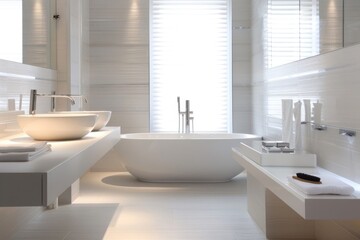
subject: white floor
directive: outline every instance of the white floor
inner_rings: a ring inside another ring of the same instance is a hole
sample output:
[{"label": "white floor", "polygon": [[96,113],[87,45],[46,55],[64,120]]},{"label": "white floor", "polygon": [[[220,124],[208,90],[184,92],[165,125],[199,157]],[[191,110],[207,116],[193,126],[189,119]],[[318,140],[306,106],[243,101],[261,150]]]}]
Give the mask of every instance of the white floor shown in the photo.
[{"label": "white floor", "polygon": [[246,198],[246,176],[242,173],[232,181],[225,183],[147,183],[139,182],[127,173],[108,173],[89,172],[81,180],[81,187],[80,196],[73,205],[61,206],[55,210],[46,211],[19,229],[12,239],[39,239],[54,240],[58,239],[67,240],[74,239],[79,240],[83,239],[90,240],[94,239],[135,240],[196,240],[200,239],[205,240],[262,240],[267,239],[262,232],[247,213]]}]

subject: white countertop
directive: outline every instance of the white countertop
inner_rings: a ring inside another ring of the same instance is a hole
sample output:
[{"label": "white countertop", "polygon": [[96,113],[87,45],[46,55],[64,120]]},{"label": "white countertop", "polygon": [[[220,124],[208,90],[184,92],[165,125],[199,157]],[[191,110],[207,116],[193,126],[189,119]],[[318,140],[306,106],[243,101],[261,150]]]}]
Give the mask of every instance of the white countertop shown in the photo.
[{"label": "white countertop", "polygon": [[[243,153],[240,148],[232,148],[234,158],[247,170],[247,172],[257,178],[259,182],[281,199],[295,211],[305,219],[334,219],[332,220],[339,219],[360,219],[360,184],[354,182],[319,167],[296,167],[262,166],[258,164]],[[354,187],[355,191],[351,196],[331,195],[307,195],[290,185],[287,178],[299,172],[303,172],[315,175],[329,175],[335,177],[344,182]]]},{"label": "white countertop", "polygon": [[[52,152],[47,152],[32,160],[25,162],[0,162],[0,173],[16,173],[39,172],[48,172],[52,169],[56,167],[60,164],[69,160],[71,160],[72,156],[76,155],[90,147],[94,144],[99,140],[110,134],[115,128],[106,128],[103,130],[95,132],[91,132],[81,139],[77,140],[65,141],[51,141],[47,142],[51,145]],[[22,139],[27,140],[31,138],[25,134],[18,134],[3,139]]]},{"label": "white countertop", "polygon": [[[83,175],[94,164],[104,156],[120,139],[120,127],[106,127],[99,131],[93,132],[78,140],[66,141],[50,141],[52,151],[44,154],[34,159],[27,162],[0,162],[0,180],[2,184],[0,186],[0,206],[37,206],[41,205],[46,206],[51,203],[65,190],[75,181]],[[31,138],[24,134],[17,134],[4,139],[19,139],[24,138],[25,140]]]}]

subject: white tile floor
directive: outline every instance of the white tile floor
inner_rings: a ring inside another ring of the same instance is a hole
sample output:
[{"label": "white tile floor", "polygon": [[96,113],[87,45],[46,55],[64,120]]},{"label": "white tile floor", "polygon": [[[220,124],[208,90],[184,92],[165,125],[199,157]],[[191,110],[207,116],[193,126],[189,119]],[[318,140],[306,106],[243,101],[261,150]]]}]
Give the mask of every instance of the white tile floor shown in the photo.
[{"label": "white tile floor", "polygon": [[79,240],[83,239],[90,240],[94,239],[123,240],[175,240],[179,239],[186,240],[219,240],[262,240],[267,239],[262,232],[247,213],[246,200],[246,177],[242,173],[231,182],[223,183],[147,183],[139,182],[127,173],[105,172],[107,173],[89,172],[81,180],[81,189],[80,196],[73,205],[61,206],[57,209],[44,212],[19,229],[12,239],[46,239]]}]

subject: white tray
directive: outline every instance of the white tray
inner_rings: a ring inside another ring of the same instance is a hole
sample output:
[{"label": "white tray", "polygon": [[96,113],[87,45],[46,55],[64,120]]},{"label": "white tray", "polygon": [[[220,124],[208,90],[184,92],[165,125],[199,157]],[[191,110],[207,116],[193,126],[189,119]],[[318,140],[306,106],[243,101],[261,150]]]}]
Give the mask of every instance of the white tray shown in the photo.
[{"label": "white tray", "polygon": [[306,167],[316,167],[317,163],[316,159],[316,155],[311,153],[295,151],[294,153],[269,153],[262,149],[262,141],[253,141],[247,144],[241,143],[239,149],[241,153],[250,159],[262,166],[283,166]]}]

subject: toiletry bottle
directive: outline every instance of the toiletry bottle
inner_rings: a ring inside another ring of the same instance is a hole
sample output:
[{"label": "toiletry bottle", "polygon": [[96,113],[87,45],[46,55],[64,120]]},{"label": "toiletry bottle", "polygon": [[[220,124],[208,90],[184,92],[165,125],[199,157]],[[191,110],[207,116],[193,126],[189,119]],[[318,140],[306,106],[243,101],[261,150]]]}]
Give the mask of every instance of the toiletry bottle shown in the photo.
[{"label": "toiletry bottle", "polygon": [[316,103],[313,103],[313,120],[315,124],[321,124],[321,117],[322,105],[319,101],[318,99]]}]

